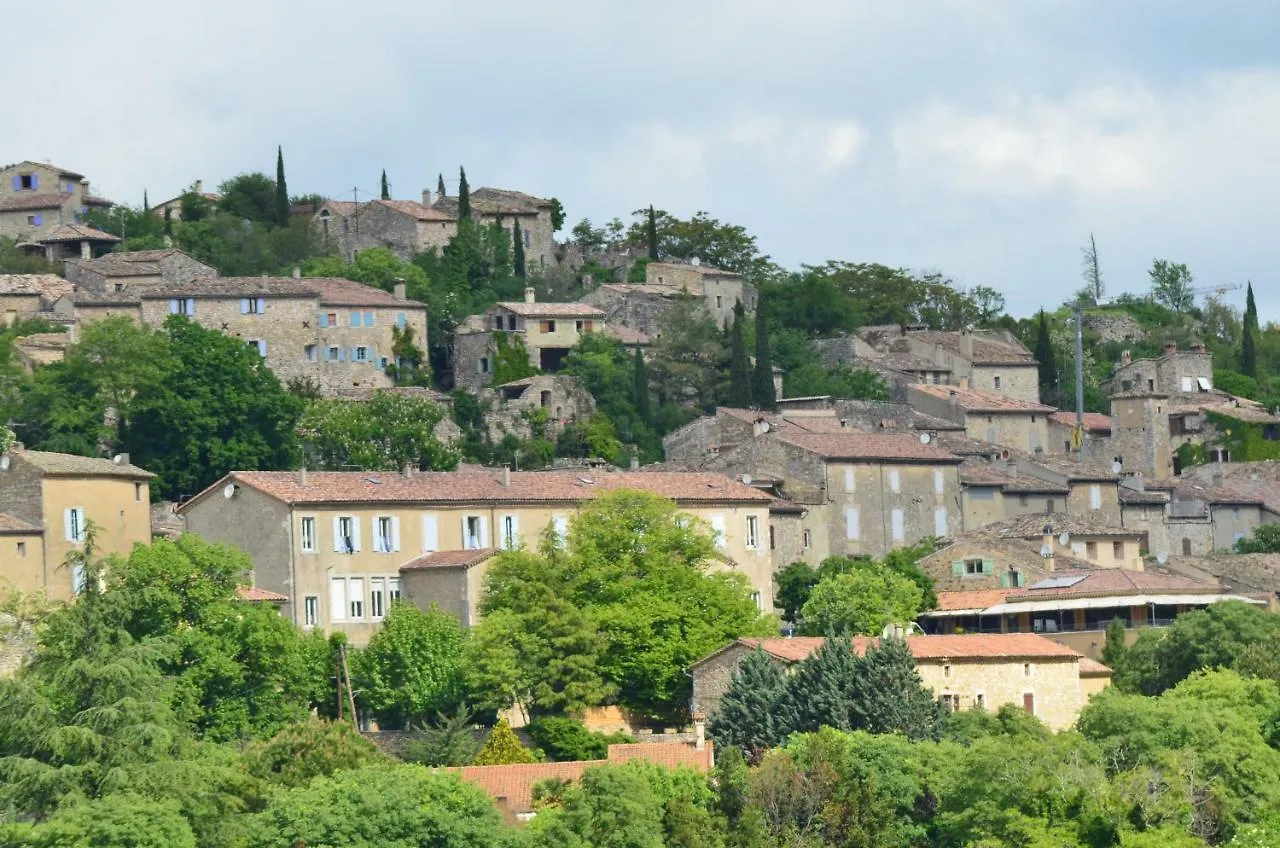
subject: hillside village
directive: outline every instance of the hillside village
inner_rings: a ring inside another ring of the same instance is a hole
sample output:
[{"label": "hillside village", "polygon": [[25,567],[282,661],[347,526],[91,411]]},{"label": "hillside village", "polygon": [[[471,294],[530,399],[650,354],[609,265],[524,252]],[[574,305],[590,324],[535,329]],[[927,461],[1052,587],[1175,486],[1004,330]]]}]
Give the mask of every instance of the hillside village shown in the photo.
[{"label": "hillside village", "polygon": [[[1187,266],[1155,257],[1148,280],[1111,280],[1090,237],[1081,289],[1029,316],[1010,316],[998,291],[957,286],[943,274],[840,261],[782,269],[740,228],[700,212],[687,220],[649,205],[599,228],[549,196],[469,184],[465,169],[412,196],[350,199],[288,193],[282,150],[274,175],[243,174],[135,208],[92,194],[88,177],[35,159],[0,168],[0,433],[0,574],[5,592],[7,701],[48,733],[105,704],[87,690],[69,711],[33,706],[94,650],[155,669],[156,692],[176,687],[174,714],[137,720],[186,726],[193,744],[254,745],[254,779],[283,782],[290,750],[328,747],[357,765],[398,758],[455,770],[486,828],[528,826],[530,844],[606,844],[562,841],[575,804],[628,790],[590,785],[591,768],[625,763],[710,773],[751,786],[740,801],[687,802],[689,821],[720,841],[674,841],[672,792],[659,815],[668,845],[1220,844],[1280,815],[1270,723],[1280,714],[1274,616],[1280,597],[1280,327],[1258,316],[1251,285],[1198,288]],[[948,757],[989,769],[1019,746],[1049,764],[1070,737],[1097,754],[1085,777],[1107,800],[1062,788],[1057,811],[1019,800],[1022,824],[962,821],[971,800],[955,777],[926,780]],[[888,763],[909,747],[921,765],[875,775],[913,798],[874,824],[879,795],[854,799],[834,785],[785,802],[855,817],[872,841],[784,841],[804,828],[761,800],[782,768],[808,782],[842,743]],[[1127,734],[1167,702],[1188,727],[1218,709],[1213,685],[1229,688],[1235,745],[1260,745],[1266,776],[1202,776],[1161,756],[1209,757],[1208,742],[1162,739],[1137,755]],[[56,806],[37,785],[82,755],[0,740],[0,797],[37,829]],[[215,846],[216,817],[179,805],[163,808]],[[1133,787],[1158,769],[1166,783],[1193,782],[1177,802]],[[1082,807],[1110,822],[1107,836],[1087,841]],[[355,792],[335,766],[314,792]],[[157,666],[133,653],[154,642],[174,647]],[[775,842],[743,842],[744,828],[772,833]],[[255,817],[243,842],[276,826]]]}]

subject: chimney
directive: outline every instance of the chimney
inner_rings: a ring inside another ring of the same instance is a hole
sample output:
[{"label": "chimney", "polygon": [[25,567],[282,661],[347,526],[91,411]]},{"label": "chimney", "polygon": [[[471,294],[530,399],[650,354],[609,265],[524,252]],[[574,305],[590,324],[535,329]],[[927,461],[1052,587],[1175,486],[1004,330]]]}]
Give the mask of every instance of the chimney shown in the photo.
[{"label": "chimney", "polygon": [[194,193],[199,194],[203,193],[203,183],[202,179],[198,179],[194,181],[194,185],[193,189]]},{"label": "chimney", "polygon": [[297,476],[297,485],[300,487],[305,488],[308,484],[307,470],[305,466],[303,466],[298,469]]},{"label": "chimney", "polygon": [[530,286],[526,286],[524,290],[524,303],[536,303],[536,296],[534,287]]},{"label": "chimney", "polygon": [[432,193],[430,189],[424,189],[422,192],[422,204],[426,207],[431,207],[432,203]]},{"label": "chimney", "polygon": [[1191,352],[1202,354],[1206,353],[1206,346],[1202,343],[1195,343],[1190,346]]},{"label": "chimney", "polygon": [[402,468],[401,472],[403,477],[410,480],[414,475],[415,469],[414,465],[410,463],[405,463]]},{"label": "chimney", "polygon": [[406,284],[404,278],[397,278],[393,280],[393,295],[396,300],[406,300]]},{"label": "chimney", "polygon": [[511,471],[510,466],[503,465],[502,470],[502,487],[510,487],[511,483]]},{"label": "chimney", "polygon": [[1175,341],[1166,341],[1163,346],[1163,352],[1165,356],[1171,355],[1177,352],[1177,346]]},{"label": "chimney", "polygon": [[91,259],[92,255],[91,246],[89,241],[85,240],[80,242],[81,259]]},{"label": "chimney", "polygon": [[769,428],[768,423],[763,417],[757,417],[753,423],[753,436],[758,437],[768,432]]},{"label": "chimney", "polygon": [[296,280],[300,280],[302,276],[301,269],[299,265],[294,265],[292,271],[292,277]]},{"label": "chimney", "polygon": [[127,453],[118,453],[113,458],[113,462],[118,465],[130,465],[130,455]]},{"label": "chimney", "polygon": [[960,337],[959,341],[960,347],[960,354],[971,362],[973,358],[973,343],[972,330],[965,329],[960,332]]},{"label": "chimney", "polygon": [[640,467],[639,459],[637,455],[634,454],[630,457],[629,468],[632,471],[638,471]]},{"label": "chimney", "polygon": [[694,741],[695,750],[704,750],[706,746],[705,730],[706,722],[704,713],[699,711],[694,713],[693,717],[694,725],[695,743]]},{"label": "chimney", "polygon": [[969,376],[960,376],[958,379],[958,388],[965,390],[969,389]]},{"label": "chimney", "polygon": [[1041,551],[1045,566],[1046,571],[1051,572],[1055,570],[1055,540],[1052,533],[1052,526],[1045,525],[1045,531],[1042,537],[1042,547]]},{"label": "chimney", "polygon": [[1007,472],[1010,477],[1016,479],[1018,476],[1019,471],[1016,459],[1010,457],[1006,460]]},{"label": "chimney", "polygon": [[1132,355],[1130,350],[1122,350],[1120,358],[1120,364],[1123,366],[1129,366],[1132,362]]}]

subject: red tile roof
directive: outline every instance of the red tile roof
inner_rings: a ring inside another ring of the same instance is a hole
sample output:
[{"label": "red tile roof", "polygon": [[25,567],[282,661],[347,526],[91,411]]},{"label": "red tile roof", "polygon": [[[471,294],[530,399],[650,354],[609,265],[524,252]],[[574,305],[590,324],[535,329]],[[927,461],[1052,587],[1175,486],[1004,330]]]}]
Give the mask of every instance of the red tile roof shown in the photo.
[{"label": "red tile roof", "polygon": [[[1111,417],[1105,414],[1089,412],[1084,414],[1082,422],[1087,432],[1105,432],[1110,434],[1112,426]],[[1076,426],[1076,413],[1068,411],[1058,411],[1050,415],[1051,420],[1056,423],[1072,427]]]},{"label": "red tile roof", "polygon": [[830,459],[839,460],[885,460],[957,464],[962,460],[953,454],[929,444],[923,444],[917,434],[871,434],[856,432],[834,433],[798,433],[784,432],[778,436],[779,440]]},{"label": "red tile roof", "polygon": [[1057,411],[1052,406],[1020,400],[984,390],[936,384],[910,384],[910,389],[945,401],[955,400],[959,407],[971,412],[998,413],[1037,413],[1048,414]]},{"label": "red tile roof", "polygon": [[1111,668],[1091,658],[1082,656],[1079,665],[1079,673],[1081,677],[1111,677],[1113,673]]},{"label": "red tile roof", "polygon": [[996,590],[978,590],[943,592],[937,592],[938,603],[935,611],[943,612],[976,609],[982,609],[1004,602],[1009,590],[998,589]]},{"label": "red tile roof", "polygon": [[[1011,633],[1007,634],[931,635],[908,636],[905,640],[915,660],[938,660],[1038,658],[1056,657],[1075,658],[1080,656],[1076,651],[1035,634]],[[798,662],[805,659],[825,642],[824,637],[792,637],[766,639],[744,638],[737,641],[752,648],[759,647],[767,653],[788,662]],[[867,637],[855,637],[852,641],[855,652],[860,655],[880,640]]]},{"label": "red tile roof", "polygon": [[560,317],[564,316],[573,317],[604,318],[607,314],[601,309],[586,303],[574,302],[570,303],[510,301],[511,302],[500,302],[495,305],[523,317]]},{"label": "red tile roof", "polygon": [[1157,572],[1141,572],[1122,569],[1094,569],[1073,571],[1056,571],[1045,579],[1083,577],[1080,581],[1068,586],[1055,586],[1037,589],[1036,584],[1018,589],[1008,590],[1005,600],[1009,602],[1087,597],[1101,597],[1156,593],[1163,594],[1215,594],[1221,591],[1219,585]]},{"label": "red tile roof", "polygon": [[321,304],[340,306],[367,306],[397,308],[413,308],[426,306],[420,302],[398,299],[391,293],[378,288],[342,278],[315,277],[317,278],[303,278],[301,282],[316,291],[319,296]]},{"label": "red tile roof", "polygon": [[271,591],[251,586],[236,586],[236,600],[255,603],[288,603],[288,596]]},{"label": "red tile roof", "polygon": [[469,567],[484,562],[499,553],[495,548],[482,548],[481,549],[441,551],[424,555],[401,566],[400,571],[455,567]]},{"label": "red tile roof", "polygon": [[306,486],[300,486],[297,472],[234,471],[184,505],[182,510],[213,492],[220,492],[228,482],[249,486],[283,502],[297,504],[386,502],[394,503],[504,503],[545,502],[578,503],[608,491],[623,489],[644,490],[685,503],[745,503],[768,506],[772,497],[723,474],[698,472],[632,472],[588,471],[510,472],[510,485],[504,485],[502,472],[489,471],[421,472],[408,477],[396,472],[308,472]]}]

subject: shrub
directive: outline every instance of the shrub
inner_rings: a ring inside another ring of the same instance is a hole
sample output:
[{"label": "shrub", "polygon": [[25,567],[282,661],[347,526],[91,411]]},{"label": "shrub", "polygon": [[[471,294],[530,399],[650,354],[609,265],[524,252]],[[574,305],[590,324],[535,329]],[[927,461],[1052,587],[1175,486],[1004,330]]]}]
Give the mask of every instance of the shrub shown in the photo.
[{"label": "shrub", "polygon": [[609,745],[635,741],[630,735],[623,733],[606,734],[590,731],[575,719],[560,717],[544,717],[533,720],[526,729],[535,744],[544,752],[548,759],[555,761],[572,761],[606,759]]}]

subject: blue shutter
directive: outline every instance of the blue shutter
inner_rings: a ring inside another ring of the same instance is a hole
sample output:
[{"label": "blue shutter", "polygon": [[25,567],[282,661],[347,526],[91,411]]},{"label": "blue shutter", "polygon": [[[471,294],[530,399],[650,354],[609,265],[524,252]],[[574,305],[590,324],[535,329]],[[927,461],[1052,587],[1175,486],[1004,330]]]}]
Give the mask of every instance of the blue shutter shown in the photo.
[{"label": "blue shutter", "polygon": [[34,217],[34,225],[38,226],[42,225],[42,214],[35,214]]},{"label": "blue shutter", "polygon": [[324,351],[323,357],[324,361],[331,361],[332,357],[330,348],[326,347]]},{"label": "blue shutter", "polygon": [[179,310],[178,303],[180,302],[176,299],[171,299],[169,302],[169,314],[177,314]]},{"label": "blue shutter", "polygon": [[338,351],[338,361],[345,361],[345,349],[339,348]]},{"label": "blue shutter", "polygon": [[265,314],[265,298],[259,297],[256,304],[258,314]]},{"label": "blue shutter", "polygon": [[249,298],[242,298],[240,301],[240,310],[241,314],[248,314],[249,310]]},{"label": "blue shutter", "polygon": [[402,312],[397,314],[396,322],[397,326],[403,329],[406,325],[407,321],[405,313]]},{"label": "blue shutter", "polygon": [[186,311],[188,316],[193,316],[195,312],[195,298],[188,298],[186,301]]},{"label": "blue shutter", "polygon": [[32,189],[34,190],[38,189],[39,185],[38,178],[38,174],[33,173],[31,176]]},{"label": "blue shutter", "polygon": [[375,325],[374,318],[374,312],[370,311],[366,311],[364,314],[364,327],[372,327]]},{"label": "blue shutter", "polygon": [[20,175],[16,175],[12,177],[13,185],[13,191],[18,193],[21,189],[21,179]]},{"label": "blue shutter", "polygon": [[267,340],[260,340],[258,343],[260,355],[266,358],[268,347]]},{"label": "blue shutter", "polygon": [[326,313],[319,313],[319,319],[318,324],[320,328],[328,328],[328,319]]},{"label": "blue shutter", "polygon": [[361,314],[359,311],[350,313],[350,327],[361,327]]}]

